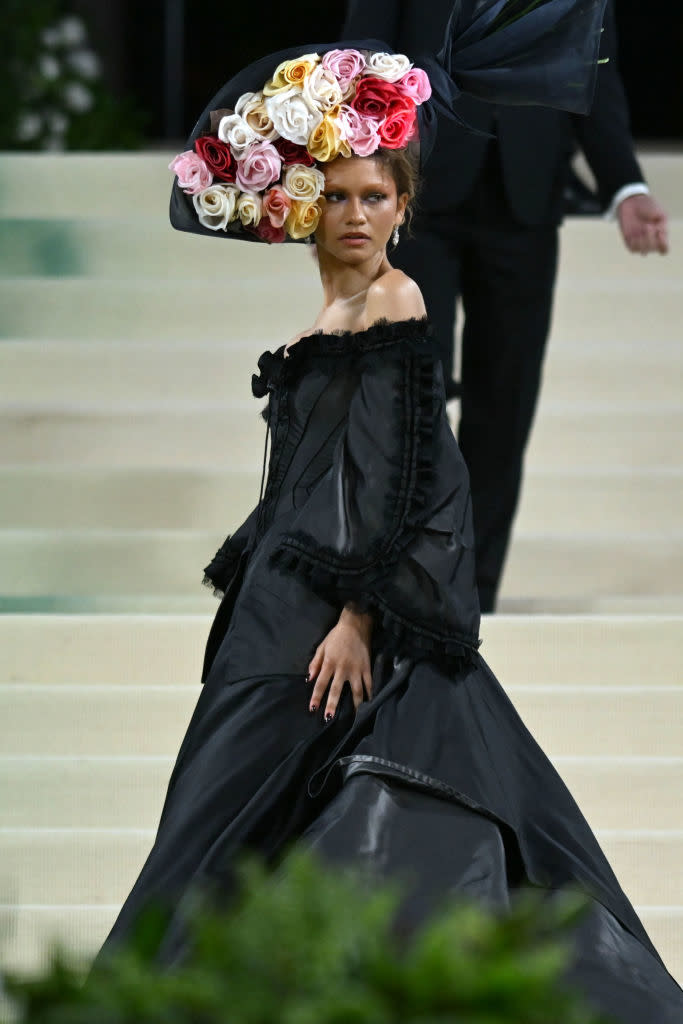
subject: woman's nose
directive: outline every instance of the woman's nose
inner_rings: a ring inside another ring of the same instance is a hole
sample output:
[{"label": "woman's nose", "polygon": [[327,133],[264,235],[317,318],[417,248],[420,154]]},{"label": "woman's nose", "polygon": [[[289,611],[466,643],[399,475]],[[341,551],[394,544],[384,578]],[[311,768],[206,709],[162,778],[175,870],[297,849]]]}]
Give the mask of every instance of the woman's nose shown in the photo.
[{"label": "woman's nose", "polygon": [[365,221],[365,214],[362,202],[360,199],[356,198],[350,200],[347,212],[348,222],[355,224]]}]

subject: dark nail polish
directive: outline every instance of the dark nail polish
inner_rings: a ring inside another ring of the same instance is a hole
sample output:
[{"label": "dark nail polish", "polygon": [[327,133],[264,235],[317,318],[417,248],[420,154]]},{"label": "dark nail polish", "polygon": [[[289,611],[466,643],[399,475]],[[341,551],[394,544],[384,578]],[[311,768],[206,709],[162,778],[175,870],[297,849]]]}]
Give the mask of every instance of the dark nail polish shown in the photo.
[{"label": "dark nail polish", "polygon": [[325,716],[325,721],[328,722],[332,720],[334,716],[332,713],[326,713]]},{"label": "dark nail polish", "polygon": [[309,710],[311,713],[315,713],[316,712],[318,708],[317,705],[310,705]]}]

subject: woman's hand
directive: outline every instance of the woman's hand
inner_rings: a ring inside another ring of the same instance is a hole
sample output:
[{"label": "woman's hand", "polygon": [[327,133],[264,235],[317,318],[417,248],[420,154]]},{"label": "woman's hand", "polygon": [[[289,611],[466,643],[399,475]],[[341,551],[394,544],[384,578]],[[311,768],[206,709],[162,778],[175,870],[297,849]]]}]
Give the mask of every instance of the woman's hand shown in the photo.
[{"label": "woman's hand", "polygon": [[318,647],[309,666],[309,680],[315,682],[308,709],[314,713],[320,705],[326,691],[329,687],[325,711],[325,721],[331,720],[335,714],[345,681],[350,683],[355,709],[359,707],[367,693],[368,700],[372,695],[372,680],[370,664],[370,645],[372,630],[372,615],[355,611],[353,605],[349,604],[343,609],[338,623],[327,635]]}]

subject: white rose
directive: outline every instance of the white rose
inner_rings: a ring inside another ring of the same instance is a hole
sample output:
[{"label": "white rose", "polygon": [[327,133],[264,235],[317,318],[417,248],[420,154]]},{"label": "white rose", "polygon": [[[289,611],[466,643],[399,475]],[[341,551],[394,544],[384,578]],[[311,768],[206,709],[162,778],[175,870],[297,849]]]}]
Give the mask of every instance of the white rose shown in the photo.
[{"label": "white rose", "polygon": [[67,61],[71,69],[84,78],[92,80],[98,77],[100,72],[100,62],[96,54],[89,50],[78,50],[68,55]]},{"label": "white rose", "polygon": [[45,54],[40,58],[39,67],[41,76],[48,81],[54,81],[60,76],[60,65],[57,59],[53,56],[49,54]]},{"label": "white rose", "polygon": [[282,182],[283,191],[292,199],[313,202],[318,199],[325,184],[325,175],[317,168],[299,164],[292,164],[286,168]]},{"label": "white rose", "polygon": [[299,145],[306,146],[309,136],[322,121],[322,113],[316,108],[311,106],[304,97],[301,89],[295,87],[289,90],[282,90],[266,98],[266,109],[279,135],[291,142]]},{"label": "white rose", "polygon": [[265,105],[265,98],[262,91],[245,93],[238,100],[235,106],[235,114],[242,118],[261,140],[268,141],[273,141],[278,138],[278,133],[269,117]]},{"label": "white rose", "polygon": [[407,56],[402,54],[375,53],[368,57],[366,67],[362,74],[380,78],[392,83],[396,82],[412,68],[412,64]]},{"label": "white rose", "polygon": [[254,192],[250,191],[245,191],[240,194],[236,207],[237,213],[241,221],[244,226],[253,225],[254,227],[258,225],[262,216],[262,201],[261,196]]},{"label": "white rose", "polygon": [[86,30],[83,22],[78,16],[67,16],[60,21],[59,26],[59,30],[62,43],[67,46],[79,46],[86,40]]},{"label": "white rose", "polygon": [[236,186],[227,184],[214,184],[193,196],[193,202],[200,222],[203,226],[215,231],[227,228],[228,223],[236,217],[236,204],[239,194],[239,190]]},{"label": "white rose", "polygon": [[336,77],[333,72],[319,65],[303,80],[303,97],[312,108],[318,109],[324,113],[341,104],[342,100],[342,92]]},{"label": "white rose", "polygon": [[219,123],[218,136],[222,141],[230,145],[235,157],[239,157],[251,145],[262,140],[239,114],[235,113],[223,117]]},{"label": "white rose", "polygon": [[64,101],[69,109],[77,113],[82,113],[87,111],[92,108],[94,102],[92,94],[85,86],[78,82],[73,82],[66,85],[63,90]]}]

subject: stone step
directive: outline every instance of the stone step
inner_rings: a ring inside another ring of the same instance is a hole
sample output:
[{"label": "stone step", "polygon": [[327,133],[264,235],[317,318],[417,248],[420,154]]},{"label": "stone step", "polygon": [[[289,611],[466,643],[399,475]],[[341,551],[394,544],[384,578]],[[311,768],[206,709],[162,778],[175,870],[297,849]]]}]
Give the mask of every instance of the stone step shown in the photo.
[{"label": "stone step", "polygon": [[[157,757],[92,755],[0,755],[0,826],[4,828],[120,828],[153,829],[157,826],[176,751],[171,754]],[[607,756],[586,757],[574,755],[552,757],[553,762],[594,830],[682,829],[683,758]]]},{"label": "stone step", "polygon": [[[118,685],[136,688],[151,683],[180,686],[197,682],[212,617],[206,615],[155,616],[151,615],[6,615],[0,617],[0,683],[55,686],[73,684],[92,687]],[[650,684],[683,686],[680,668],[683,658],[683,616],[508,616],[499,614],[482,619],[483,657],[506,686],[557,686],[646,687]]]},{"label": "stone step", "polygon": [[[117,213],[93,217],[0,217],[0,274],[11,276],[50,277],[127,278],[143,274],[145,278],[222,280],[229,272],[287,275],[295,268],[310,269],[310,257],[297,251],[293,256],[292,247],[232,245],[220,252],[203,238],[174,232],[167,221],[165,211],[131,217],[129,210],[122,209]],[[683,264],[683,219],[673,220],[670,226],[671,249],[666,261],[638,259],[625,248],[616,224],[596,218],[574,218],[566,222],[561,232],[560,287],[570,281],[590,281],[598,272],[601,280],[659,281],[663,277],[675,277]]]},{"label": "stone step", "polygon": [[[4,902],[14,905],[48,905],[121,904],[128,894],[148,854],[154,839],[154,830],[88,829],[30,829],[0,829],[0,879]],[[676,905],[683,891],[683,831],[607,831],[598,831],[597,837],[623,888],[633,903],[652,905]]]},{"label": "stone step", "polygon": [[[12,946],[2,958],[8,970],[33,971],[45,963],[49,944],[59,942],[86,960],[90,959],[101,946],[116,918],[119,908],[118,904],[103,906],[23,906],[19,909],[12,906],[0,906],[0,926],[5,934],[12,934]],[[679,982],[683,981],[683,906],[667,907],[636,906],[636,910],[668,969]]]},{"label": "stone step", "polygon": [[[165,150],[131,154],[112,153],[100,154],[77,153],[61,154],[3,153],[0,162],[0,216],[35,218],[55,217],[96,218],[114,216],[168,218],[168,201],[173,177],[166,167],[175,153]],[[648,182],[671,216],[683,216],[683,201],[680,184],[683,168],[683,156],[675,152],[638,148],[638,155]],[[45,181],[50,181],[52,187],[45,189]]]},{"label": "stone step", "polygon": [[[0,528],[77,529],[106,528],[115,529],[188,528],[226,532],[229,522],[242,521],[255,505],[260,485],[260,470],[180,466],[175,468],[30,465],[0,465]],[[551,526],[555,532],[588,532],[597,526],[605,533],[674,532],[680,527],[683,504],[683,468],[666,470],[635,470],[607,467],[592,471],[531,470],[526,474],[516,528],[519,533],[541,532]]]},{"label": "stone step", "polygon": [[[236,470],[260,470],[266,429],[259,412],[265,403],[247,398],[226,403],[191,401],[169,405],[162,403],[122,403],[108,409],[84,400],[77,404],[7,403],[0,405],[0,464],[31,465],[47,463],[112,467],[155,466],[229,467]],[[542,398],[529,448],[527,464],[530,469],[593,470],[608,466],[638,469],[681,469],[683,465],[683,404],[658,402],[626,403],[555,402]]]},{"label": "stone step", "polygon": [[[7,529],[0,531],[0,592],[3,597],[85,597],[94,594],[181,596],[196,594],[204,568],[228,532],[240,524],[238,518],[227,517],[222,531],[178,530],[53,530]],[[597,533],[583,535],[556,533],[518,534],[514,539],[503,579],[502,594],[506,599],[588,599],[618,595],[631,597],[681,595],[683,567],[683,537],[680,531],[666,535],[650,533],[619,534]]]},{"label": "stone step", "polygon": [[[291,277],[239,274],[239,299],[231,294],[227,306],[222,294],[225,284],[203,280],[157,280],[140,277],[128,279],[41,278],[15,277],[0,280],[0,338],[34,338],[112,340],[123,337],[133,340],[160,339],[186,342],[189,336],[207,340],[267,338],[267,347],[283,343],[315,319],[320,306],[320,285],[312,268],[301,275],[299,286],[293,286]],[[596,275],[590,279],[570,280],[559,287],[555,303],[554,334],[567,339],[590,338],[596,344],[623,339],[640,341],[645,347],[654,329],[658,340],[675,343],[679,339],[683,302],[683,285],[679,275],[645,280],[604,280]]]},{"label": "stone step", "polygon": [[[251,375],[267,342],[231,340],[216,344],[193,341],[114,341],[98,343],[66,340],[7,339],[0,344],[0,403],[42,403],[79,404],[85,400],[107,408],[123,403],[206,401],[226,403],[249,398]],[[571,343],[558,339],[550,344],[544,372],[543,400],[624,403],[659,402],[680,403],[683,390],[683,355],[680,344],[663,342],[655,338],[644,346],[641,340],[604,342],[598,347],[590,340]]]},{"label": "stone step", "polygon": [[[5,684],[0,687],[0,718],[3,722],[3,750],[8,754],[95,755],[171,755],[177,750],[200,692],[198,685],[172,686],[162,684],[131,687],[123,685],[85,685]],[[656,753],[662,756],[677,756],[683,748],[683,687],[649,683],[644,687],[613,686],[510,685],[506,689],[528,727],[544,749],[555,756],[572,754],[590,757],[598,754],[644,756]],[[307,715],[307,695],[302,686],[301,713]]]}]

